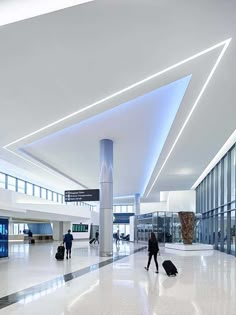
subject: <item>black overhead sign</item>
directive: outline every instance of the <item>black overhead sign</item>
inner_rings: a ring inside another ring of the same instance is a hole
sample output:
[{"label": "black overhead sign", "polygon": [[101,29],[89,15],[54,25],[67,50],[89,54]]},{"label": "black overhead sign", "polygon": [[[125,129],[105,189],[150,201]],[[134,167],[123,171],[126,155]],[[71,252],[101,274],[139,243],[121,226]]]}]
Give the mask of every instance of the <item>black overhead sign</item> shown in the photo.
[{"label": "black overhead sign", "polygon": [[71,190],[65,191],[65,202],[73,202],[77,201],[81,202],[90,201],[99,201],[99,189],[93,189],[89,190]]}]

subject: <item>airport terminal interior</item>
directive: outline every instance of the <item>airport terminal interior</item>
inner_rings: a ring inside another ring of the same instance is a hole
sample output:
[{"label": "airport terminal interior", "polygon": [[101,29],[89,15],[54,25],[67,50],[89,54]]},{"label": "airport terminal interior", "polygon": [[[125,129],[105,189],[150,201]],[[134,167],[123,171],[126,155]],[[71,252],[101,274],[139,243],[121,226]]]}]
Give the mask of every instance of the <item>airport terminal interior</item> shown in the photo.
[{"label": "airport terminal interior", "polygon": [[[0,4],[0,204],[0,315],[36,314],[55,315],[236,315],[236,223],[236,105],[234,93],[236,78],[236,5],[235,1],[187,0],[172,1],[160,0],[40,0],[2,0]],[[172,262],[177,269],[170,268],[168,261]],[[156,254],[158,266],[153,262]],[[150,267],[147,260],[152,257]]]}]

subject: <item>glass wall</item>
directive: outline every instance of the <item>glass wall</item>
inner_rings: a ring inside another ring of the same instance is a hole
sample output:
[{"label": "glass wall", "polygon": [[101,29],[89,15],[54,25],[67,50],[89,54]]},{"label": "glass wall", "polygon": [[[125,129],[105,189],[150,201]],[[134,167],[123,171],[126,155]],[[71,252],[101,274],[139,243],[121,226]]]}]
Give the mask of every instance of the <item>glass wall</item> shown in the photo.
[{"label": "glass wall", "polygon": [[16,191],[24,194],[26,191],[26,182],[22,180],[20,180],[18,179],[17,183],[17,187]]},{"label": "glass wall", "polygon": [[[23,234],[27,234],[23,232],[28,231],[29,227],[28,229],[28,224],[18,223],[10,223],[10,228],[9,226],[10,232],[10,234],[16,235]],[[11,226],[12,224],[12,228],[11,230]]]},{"label": "glass wall", "polygon": [[202,215],[202,219],[199,226],[200,231],[199,236],[200,243],[201,242],[214,245],[215,249],[225,252],[229,254],[236,255],[235,246],[235,208],[236,204],[235,200],[236,192],[236,165],[235,161],[236,157],[236,145],[234,144],[231,148],[199,185],[196,189],[196,212]]},{"label": "glass wall", "polygon": [[150,237],[150,232],[154,232],[157,238],[160,243],[165,243],[182,242],[180,219],[179,221],[178,213],[170,212],[155,212],[136,216],[136,234],[135,239],[138,241],[143,241],[147,242]]},{"label": "glass wall", "polygon": [[121,239],[126,237],[129,236],[130,232],[130,225],[131,224],[122,222],[125,218],[129,218],[129,217],[128,213],[133,214],[134,208],[134,206],[132,205],[113,205],[113,213],[117,214],[122,213],[124,214],[122,218],[122,214],[120,217],[118,216],[113,215],[113,235],[114,239],[116,236],[117,230],[119,230]]},{"label": "glass wall", "polygon": [[134,206],[132,205],[113,205],[113,213],[133,213],[134,211]]}]

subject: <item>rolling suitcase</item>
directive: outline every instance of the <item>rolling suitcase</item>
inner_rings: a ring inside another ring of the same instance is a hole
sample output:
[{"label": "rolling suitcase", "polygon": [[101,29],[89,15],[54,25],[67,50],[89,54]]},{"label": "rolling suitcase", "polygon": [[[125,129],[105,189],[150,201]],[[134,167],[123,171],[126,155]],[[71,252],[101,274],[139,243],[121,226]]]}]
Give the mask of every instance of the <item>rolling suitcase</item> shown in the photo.
[{"label": "rolling suitcase", "polygon": [[169,260],[165,260],[162,264],[163,267],[166,272],[167,275],[170,276],[176,276],[176,275],[178,272],[176,266]]},{"label": "rolling suitcase", "polygon": [[35,239],[31,239],[30,243],[31,241],[31,244],[35,244]]},{"label": "rolling suitcase", "polygon": [[59,245],[61,246],[58,246],[56,255],[55,256],[56,259],[59,260],[64,260],[65,248],[63,245]]},{"label": "rolling suitcase", "polygon": [[95,238],[94,238],[90,240],[89,243],[92,244],[95,240]]}]

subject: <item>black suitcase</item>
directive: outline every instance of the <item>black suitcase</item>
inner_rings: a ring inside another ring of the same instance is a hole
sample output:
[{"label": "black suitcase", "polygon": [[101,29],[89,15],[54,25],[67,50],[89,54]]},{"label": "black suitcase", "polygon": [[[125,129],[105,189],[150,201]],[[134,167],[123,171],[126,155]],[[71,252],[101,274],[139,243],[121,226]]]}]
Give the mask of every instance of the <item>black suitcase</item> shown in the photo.
[{"label": "black suitcase", "polygon": [[31,239],[31,244],[35,244],[35,239]]},{"label": "black suitcase", "polygon": [[169,260],[165,260],[162,264],[163,267],[166,272],[167,275],[170,276],[176,276],[176,275],[178,272],[176,266]]},{"label": "black suitcase", "polygon": [[61,246],[58,246],[56,255],[55,256],[56,259],[59,260],[63,260],[64,258],[65,251],[65,247],[63,245],[59,245]]},{"label": "black suitcase", "polygon": [[95,238],[94,238],[90,240],[89,243],[92,244],[95,240]]},{"label": "black suitcase", "polygon": [[58,251],[55,256],[56,259],[59,260],[64,260],[64,254],[61,252],[58,253]]},{"label": "black suitcase", "polygon": [[57,252],[59,253],[63,253],[63,256],[65,252],[65,248],[64,245],[60,245],[59,247],[58,245]]}]

